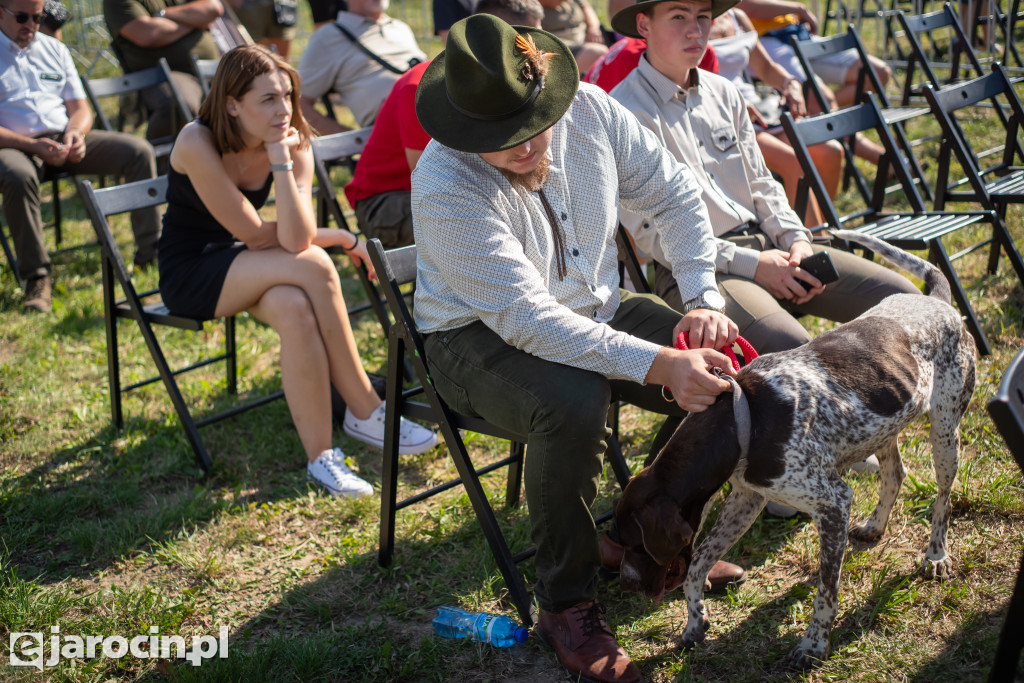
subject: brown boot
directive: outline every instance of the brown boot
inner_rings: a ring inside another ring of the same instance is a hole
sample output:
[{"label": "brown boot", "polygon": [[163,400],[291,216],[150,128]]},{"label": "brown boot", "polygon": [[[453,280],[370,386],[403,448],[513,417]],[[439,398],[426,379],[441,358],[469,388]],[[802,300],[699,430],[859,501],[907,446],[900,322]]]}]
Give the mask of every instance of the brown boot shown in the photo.
[{"label": "brown boot", "polygon": [[[709,574],[705,587],[705,592],[716,593],[724,592],[730,583],[738,585],[746,580],[745,570],[737,565],[720,560],[713,567]],[[603,568],[610,571],[619,571],[624,553],[624,547],[612,540],[606,531],[600,538],[599,543],[600,555]],[[666,575],[665,591],[670,591],[682,584],[686,574],[686,564],[682,558],[676,558],[671,564]]]},{"label": "brown boot", "polygon": [[48,275],[28,280],[26,284],[26,294],[23,304],[23,308],[27,310],[33,310],[41,312],[50,312],[52,309],[52,302],[51,281]]},{"label": "brown boot", "polygon": [[640,672],[613,635],[604,617],[604,608],[595,600],[578,604],[562,612],[554,613],[541,609],[539,615],[539,627],[542,636],[554,649],[562,665],[570,675],[579,680],[597,683],[632,683],[641,679]]}]

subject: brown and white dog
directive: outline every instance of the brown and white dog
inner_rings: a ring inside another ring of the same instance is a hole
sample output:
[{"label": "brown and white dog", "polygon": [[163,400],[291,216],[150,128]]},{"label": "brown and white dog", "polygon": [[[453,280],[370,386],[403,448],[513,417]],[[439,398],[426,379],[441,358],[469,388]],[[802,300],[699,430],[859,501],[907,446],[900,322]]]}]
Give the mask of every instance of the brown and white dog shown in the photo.
[{"label": "brown and white dog", "polygon": [[[896,438],[915,418],[928,413],[938,493],[933,509],[931,538],[924,555],[923,570],[930,578],[947,575],[952,565],[945,546],[951,509],[950,496],[959,461],[959,423],[970,402],[975,382],[976,345],[950,302],[950,286],[937,267],[879,240],[856,232],[838,231],[835,235],[863,245],[923,280],[930,295],[894,294],[855,319],[794,350],[760,356],[735,377],[750,408],[749,455],[742,459],[732,397],[728,392],[706,411],[688,415],[654,462],[630,481],[616,510],[618,532],[625,551],[619,579],[623,587],[656,599],[663,591],[665,570],[680,555],[689,569],[683,585],[689,613],[681,644],[686,648],[704,639],[709,623],[703,603],[703,590],[709,570],[750,526],[768,499],[809,512],[820,533],[820,580],[809,630],[788,657],[788,664],[801,670],[818,664],[827,657],[831,627],[837,612],[840,572],[848,536],[867,542],[882,537],[905,473]],[[873,453],[878,455],[881,482],[879,501],[869,518],[848,530],[853,494],[839,473]],[[727,480],[733,486],[718,519],[691,561],[694,537],[699,530],[705,505]]]}]

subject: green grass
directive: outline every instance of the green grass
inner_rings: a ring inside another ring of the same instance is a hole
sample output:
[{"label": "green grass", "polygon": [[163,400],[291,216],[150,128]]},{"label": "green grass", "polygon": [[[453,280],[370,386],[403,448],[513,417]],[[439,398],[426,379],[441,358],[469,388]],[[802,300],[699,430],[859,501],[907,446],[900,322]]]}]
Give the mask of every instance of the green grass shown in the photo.
[{"label": "green grass", "polygon": [[[126,398],[126,427],[118,432],[110,426],[98,253],[94,248],[60,254],[55,260],[55,311],[49,315],[23,315],[11,273],[0,267],[0,681],[78,681],[406,681],[561,680],[559,664],[536,637],[508,651],[437,638],[429,625],[438,605],[514,613],[466,496],[456,489],[398,514],[395,564],[384,570],[376,564],[379,499],[334,500],[306,486],[302,450],[283,401],[202,431],[216,464],[209,474],[200,473],[161,384],[149,386]],[[918,681],[978,681],[986,677],[1024,544],[1024,491],[1020,474],[984,409],[1008,363],[1024,342],[1024,293],[1003,260],[996,275],[985,274],[983,252],[957,263],[965,284],[996,350],[980,361],[978,388],[962,426],[963,452],[950,535],[955,574],[945,581],[926,581],[917,574],[935,489],[925,420],[919,420],[900,440],[909,473],[885,536],[875,544],[850,543],[845,560],[831,658],[816,672],[794,676],[781,662],[806,629],[812,609],[819,551],[815,527],[806,521],[759,518],[727,557],[747,568],[750,578],[743,587],[707,601],[712,621],[707,643],[683,653],[676,644],[687,614],[678,592],[656,606],[606,583],[597,592],[621,641],[651,681],[913,680]],[[49,630],[56,625],[64,635],[178,634],[189,638],[229,629],[230,655],[195,668],[183,661],[125,658],[69,661],[45,672],[8,666],[10,633]],[[239,326],[241,392],[255,395],[279,388],[276,334],[242,315]],[[222,374],[211,368],[181,380],[186,397],[199,415],[230,404]],[[181,363],[215,351],[222,340],[221,328],[210,325],[201,334],[158,332],[172,362]],[[403,461],[400,495],[452,475],[444,448]],[[622,416],[622,439],[634,471],[638,469],[658,424],[654,417],[626,407]],[[132,327],[122,325],[124,379],[147,377],[153,370],[143,343]],[[380,330],[367,318],[356,326],[366,370],[383,372],[387,352]],[[337,428],[336,440],[366,479],[380,486],[380,452],[349,439]],[[528,546],[527,511],[498,506],[497,514],[514,550]],[[69,243],[87,241],[91,230],[68,186],[64,189]],[[873,507],[877,479],[850,477],[858,519]],[[504,443],[473,435],[470,449],[481,462],[502,457]],[[1013,236],[1024,244],[1024,213],[1015,206],[1008,217]],[[483,479],[492,500],[501,501],[505,480],[494,474]],[[616,493],[607,475],[596,508],[607,509]],[[127,220],[114,222],[122,248],[132,251]],[[992,123],[980,116],[971,134],[992,137]],[[346,268],[345,295],[355,299],[361,290]],[[950,253],[970,243],[977,233],[950,238]],[[521,565],[528,584],[536,580],[532,561]],[[843,210],[856,208],[849,193],[840,198]],[[829,325],[806,321],[815,334]]]}]

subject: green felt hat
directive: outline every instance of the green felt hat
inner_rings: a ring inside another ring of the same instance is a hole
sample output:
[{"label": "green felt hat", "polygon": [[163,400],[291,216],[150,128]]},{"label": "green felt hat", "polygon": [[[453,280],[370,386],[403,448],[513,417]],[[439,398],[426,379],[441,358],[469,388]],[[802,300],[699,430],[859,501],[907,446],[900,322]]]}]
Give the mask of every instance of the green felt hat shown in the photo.
[{"label": "green felt hat", "polygon": [[[643,38],[637,31],[636,22],[636,15],[658,4],[670,0],[638,0],[635,4],[627,7],[616,13],[611,20],[612,28],[617,32],[623,35],[636,38]],[[711,8],[712,18],[718,17],[729,9],[738,4],[739,0],[711,0]]]},{"label": "green felt hat", "polygon": [[[454,24],[449,31],[446,49],[434,59],[424,73],[416,92],[415,107],[420,124],[430,136],[446,146],[465,152],[482,153],[510,149],[534,137],[556,123],[568,109],[578,89],[579,73],[577,64],[569,48],[552,34],[539,29],[512,26],[492,15],[481,14],[471,16]],[[547,74],[542,78],[535,77],[522,47],[516,44],[517,35],[530,36],[539,50],[551,53]]]}]

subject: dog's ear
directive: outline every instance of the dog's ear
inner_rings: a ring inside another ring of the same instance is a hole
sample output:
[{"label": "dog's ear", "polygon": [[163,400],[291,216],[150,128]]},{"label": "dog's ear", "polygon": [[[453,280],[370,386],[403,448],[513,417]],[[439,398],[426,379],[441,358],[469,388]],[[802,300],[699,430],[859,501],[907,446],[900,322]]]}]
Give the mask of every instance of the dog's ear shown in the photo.
[{"label": "dog's ear", "polygon": [[657,504],[652,503],[643,507],[635,519],[640,530],[644,549],[659,565],[666,565],[677,557],[682,549],[691,543],[694,532],[690,525],[683,519],[677,506],[671,501],[665,500]]}]

